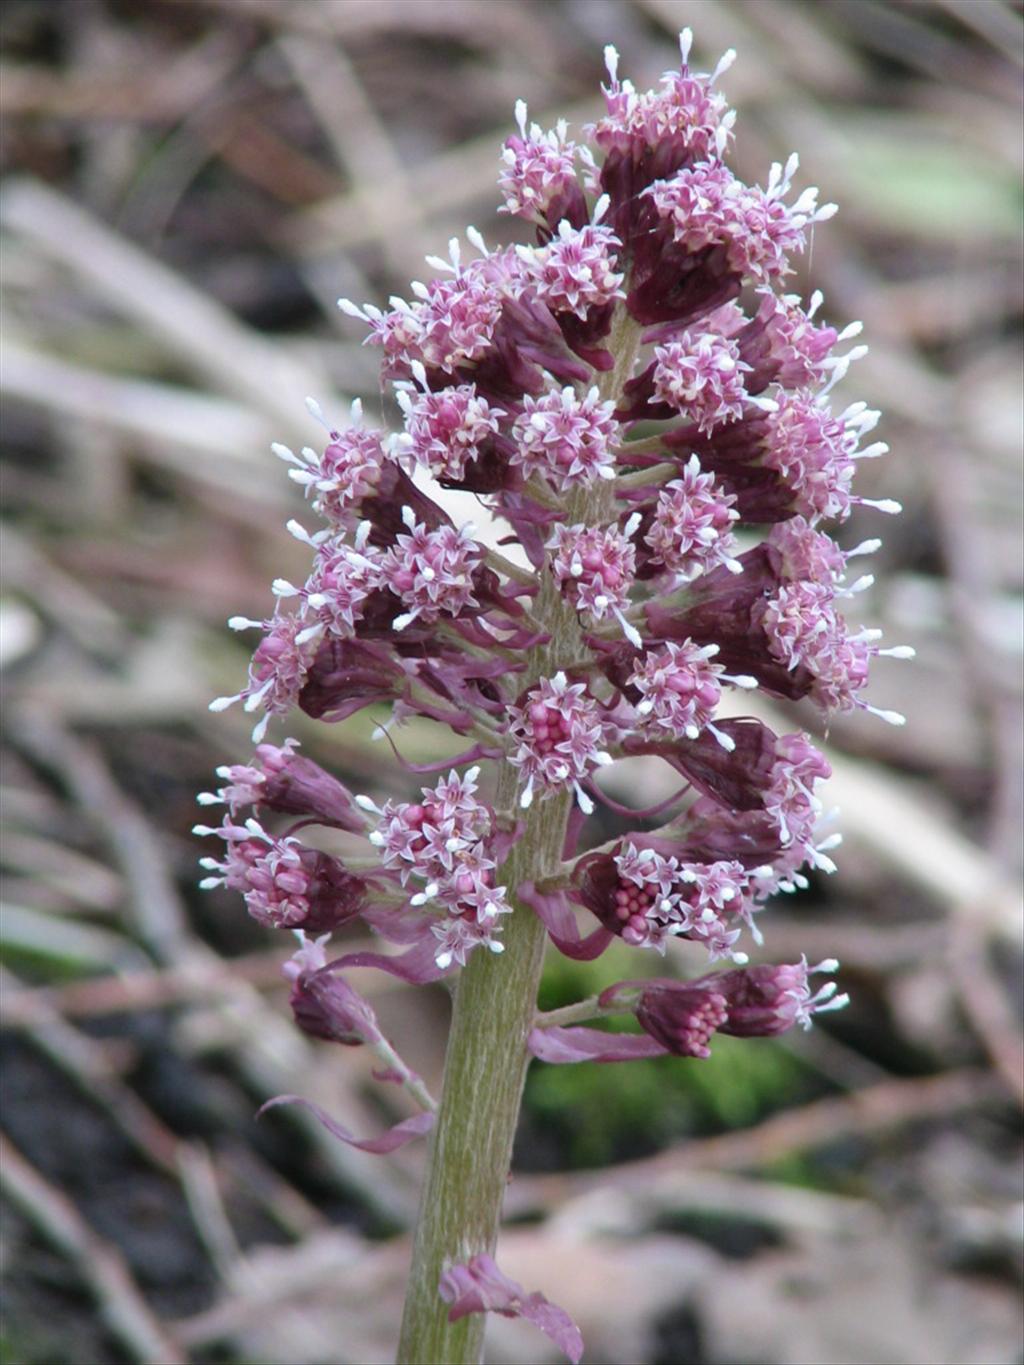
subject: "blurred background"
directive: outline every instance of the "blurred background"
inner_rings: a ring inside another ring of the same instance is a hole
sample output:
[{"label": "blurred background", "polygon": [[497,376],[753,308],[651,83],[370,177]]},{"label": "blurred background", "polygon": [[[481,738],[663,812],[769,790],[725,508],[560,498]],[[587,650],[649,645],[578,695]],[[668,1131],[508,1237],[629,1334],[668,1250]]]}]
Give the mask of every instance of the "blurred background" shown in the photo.
[{"label": "blurred background", "polygon": [[[678,29],[693,25],[698,68],[740,50],[724,89],[740,113],[734,166],[752,181],[796,147],[803,179],[842,204],[791,287],[824,289],[829,321],[863,319],[871,349],[845,387],[880,408],[893,456],[861,470],[862,492],[905,502],[887,535],[864,619],[918,648],[917,664],[879,664],[871,700],[909,713],[900,732],[863,715],[837,718],[828,740],[845,837],[840,875],[770,909],[764,920],[771,958],[839,956],[853,1005],[808,1034],[772,1042],[719,1039],[711,1062],[533,1068],[500,1258],[508,1273],[567,1307],[582,1325],[590,1362],[701,1365],[825,1363],[1010,1365],[1021,1360],[1021,812],[1021,7],[995,0],[7,0],[0,16],[4,449],[2,669],[6,716],[2,917],[4,1290],[0,1359],[18,1365],[122,1362],[378,1362],[393,1352],[423,1149],[372,1158],[339,1147],[295,1111],[254,1118],[260,1103],[285,1089],[316,1098],[364,1134],[395,1118],[359,1051],[315,1043],[293,1029],[278,968],[289,948],[248,920],[239,897],[196,890],[195,792],[250,751],[245,717],[207,713],[208,698],[238,688],[248,653],[223,627],[228,614],[265,615],[273,576],[302,573],[305,554],[283,530],[302,503],[269,444],[316,442],[304,395],[339,417],[353,394],[381,409],[374,355],[333,305],[338,294],[383,303],[471,221],[491,240],[526,230],[495,215],[497,153],[519,97],[545,126],[563,114],[577,128],[597,111],[603,44],[614,41],[640,89],[675,62]],[[369,744],[373,715],[328,728],[297,719],[288,732],[355,789],[403,797],[410,783]],[[361,978],[398,1047],[436,1085],[448,1010],[443,989],[409,989]],[[638,969],[613,953],[589,966],[550,961],[542,1003],[551,1008]],[[492,1361],[546,1360],[544,1339],[501,1318],[489,1330]],[[409,729],[407,755],[437,755],[438,735]],[[846,543],[879,530],[869,515]]]}]

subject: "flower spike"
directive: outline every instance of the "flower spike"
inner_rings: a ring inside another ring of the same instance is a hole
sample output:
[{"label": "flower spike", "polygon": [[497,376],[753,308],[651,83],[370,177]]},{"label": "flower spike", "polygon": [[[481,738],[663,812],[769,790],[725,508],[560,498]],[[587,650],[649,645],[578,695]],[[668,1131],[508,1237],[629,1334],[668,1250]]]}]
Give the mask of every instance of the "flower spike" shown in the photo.
[{"label": "flower spike", "polygon": [[[752,691],[818,708],[902,725],[903,716],[868,699],[873,660],[914,656],[858,618],[875,576],[849,567],[881,546],[874,534],[845,550],[833,535],[852,516],[897,515],[893,499],[863,497],[856,480],[863,463],[887,454],[873,407],[836,396],[865,352],[859,322],[833,326],[805,270],[813,231],[837,211],[801,180],[797,155],[774,163],[751,185],[727,164],[736,121],[719,84],[736,56],[730,49],[707,74],[692,65],[693,33],[683,30],[677,63],[652,90],[637,90],[608,45],[602,114],[588,128],[542,127],[517,100],[496,175],[502,208],[531,240],[490,246],[472,226],[427,260],[425,277],[385,303],[338,302],[380,359],[381,393],[397,416],[391,432],[368,421],[357,399],[344,419],[307,405],[326,433],[315,448],[272,447],[306,500],[307,518],[287,522],[306,569],[273,580],[265,619],[231,618],[232,630],[260,632],[244,681],[210,708],[243,707],[255,724],[252,760],[223,765],[199,804],[222,809],[222,823],[195,827],[215,851],[201,858],[205,890],[237,892],[259,925],[298,934],[299,948],[286,970],[296,1025],[318,1043],[368,1047],[423,1111],[362,1142],[321,1109],[313,1112],[341,1141],[386,1154],[434,1125],[433,1101],[391,1047],[348,970],[374,968],[412,985],[468,974],[455,999],[453,1087],[534,1056],[550,1063],[709,1056],[717,1034],[768,1038],[846,1005],[830,960],[772,965],[750,958],[771,934],[768,901],[836,871],[837,833],[823,795],[830,763],[807,733],[778,734],[743,709]],[[532,1320],[575,1361],[583,1347],[563,1312],[505,1277],[490,1256],[497,1227],[476,1224],[480,1183],[446,1178],[452,1224],[426,1209],[404,1358],[422,1358],[463,1316],[490,1311]],[[618,983],[580,1013],[533,1014],[543,936],[568,957],[587,962],[615,942],[663,957],[666,975]],[[391,788],[356,796],[293,740],[267,736],[297,710],[326,727],[372,707],[365,728],[399,759]],[[450,1162],[499,1191],[517,1108],[494,1090],[441,1103],[432,1161]],[[667,769],[665,791],[616,792],[601,771],[624,760]],[[327,935],[355,925],[383,943],[327,961]],[[579,1025],[611,1013],[632,1013],[641,1032],[622,1034]],[[679,943],[719,969],[679,980]],[[412,746],[441,725],[457,738],[429,755]],[[473,495],[481,527],[458,518],[459,493]],[[459,1014],[486,997],[495,1022]]]}]

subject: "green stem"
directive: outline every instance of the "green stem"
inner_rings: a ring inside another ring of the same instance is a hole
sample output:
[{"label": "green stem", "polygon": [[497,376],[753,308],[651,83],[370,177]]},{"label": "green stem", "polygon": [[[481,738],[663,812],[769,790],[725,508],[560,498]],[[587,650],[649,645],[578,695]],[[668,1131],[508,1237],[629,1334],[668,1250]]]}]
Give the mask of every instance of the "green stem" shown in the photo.
[{"label": "green stem", "polygon": [[616,1011],[606,1011],[599,1005],[597,996],[591,996],[584,1000],[555,1010],[537,1014],[535,1024],[539,1028],[559,1027],[587,1022]]},{"label": "green stem", "polygon": [[661,483],[679,475],[680,471],[679,463],[664,462],[656,465],[644,467],[634,473],[618,476],[615,481],[615,486],[617,490],[640,488],[653,484]]},{"label": "green stem", "polygon": [[[422,1198],[398,1355],[401,1365],[460,1365],[480,1359],[485,1323],[483,1314],[473,1314],[451,1325],[437,1289],[444,1269],[482,1252],[494,1253],[527,1063],[526,1038],[533,1024],[536,994],[545,945],[545,927],[529,907],[517,906],[503,933],[504,951],[499,957],[480,949],[469,958],[457,985],[447,1051],[442,1096]],[[558,797],[532,809],[522,840],[516,846],[501,876],[525,881],[534,866],[557,866],[570,798]]]},{"label": "green stem", "polygon": [[[505,922],[500,956],[479,949],[470,956],[456,987],[440,1105],[431,1144],[415,1239],[398,1355],[400,1365],[473,1365],[481,1359],[486,1315],[475,1313],[451,1325],[438,1286],[447,1267],[494,1251],[528,1061],[526,1041],[535,1019],[536,999],[546,941],[545,927],[531,908],[516,901],[515,888],[527,881],[536,882],[561,870],[565,831],[574,796],[569,792],[538,800],[525,814],[518,808],[519,772],[506,762],[500,770],[496,810],[523,819],[524,829],[498,873],[498,883],[509,887],[513,912]],[[532,612],[548,631],[548,642],[529,652],[521,682],[524,689],[553,674],[570,659],[587,657],[577,616],[562,599],[550,574],[541,574]],[[640,330],[621,312],[609,341],[617,365],[601,378],[602,398],[615,398],[632,373]],[[606,480],[590,488],[573,490],[565,505],[566,522],[607,523],[615,513],[614,491]]]}]

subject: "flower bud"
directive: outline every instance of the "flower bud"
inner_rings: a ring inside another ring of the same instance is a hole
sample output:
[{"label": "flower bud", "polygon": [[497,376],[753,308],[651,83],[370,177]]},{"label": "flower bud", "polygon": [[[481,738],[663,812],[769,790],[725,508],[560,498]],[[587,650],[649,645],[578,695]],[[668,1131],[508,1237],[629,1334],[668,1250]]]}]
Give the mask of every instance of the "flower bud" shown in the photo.
[{"label": "flower bud", "polygon": [[[297,1026],[311,1036],[351,1046],[377,1042],[381,1037],[374,1010],[341,976],[325,964],[313,969],[305,968],[297,960],[319,944],[305,944],[286,968],[286,974],[294,976],[289,1000]],[[291,967],[297,967],[297,974],[292,974]]]},{"label": "flower bud", "polygon": [[799,1024],[808,1029],[814,1014],[843,1007],[849,1002],[846,995],[836,995],[836,984],[832,980],[813,993],[808,980],[813,972],[833,973],[839,964],[830,959],[810,968],[803,957],[798,964],[764,964],[715,973],[687,982],[664,979],[623,983],[604,992],[601,1004],[610,1005],[625,991],[640,987],[640,998],[635,1007],[636,1018],[643,1029],[671,1052],[681,1056],[706,1058],[710,1053],[708,1043],[715,1032],[741,1037],[774,1037]]}]

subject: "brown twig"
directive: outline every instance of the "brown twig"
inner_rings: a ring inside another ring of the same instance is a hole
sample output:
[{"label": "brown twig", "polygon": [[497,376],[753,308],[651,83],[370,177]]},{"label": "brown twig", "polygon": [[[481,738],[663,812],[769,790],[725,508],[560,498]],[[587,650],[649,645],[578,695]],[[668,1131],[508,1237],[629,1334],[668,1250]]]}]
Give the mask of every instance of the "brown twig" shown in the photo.
[{"label": "brown twig", "polygon": [[0,1017],[6,1027],[17,1028],[31,1026],[48,1017],[53,1010],[66,1017],[90,1017],[110,1015],[197,1001],[209,1003],[219,995],[233,992],[236,982],[244,980],[256,988],[281,987],[281,953],[274,951],[225,961],[191,962],[182,966],[91,978],[55,986],[28,988],[7,992],[0,1000]]},{"label": "brown twig", "polygon": [[48,1183],[7,1138],[0,1136],[0,1187],[38,1231],[74,1264],[76,1271],[92,1292],[104,1323],[134,1359],[147,1365],[186,1365],[188,1359],[168,1331],[151,1312],[119,1252],[94,1233],[83,1220],[70,1200]]},{"label": "brown twig", "polygon": [[[25,706],[19,714],[18,743],[37,761],[52,769],[91,815],[113,851],[130,890],[129,906],[137,931],[159,960],[181,967],[197,962],[212,970],[221,967],[220,959],[187,929],[186,915],[156,833],[111,777],[97,750],[38,710]],[[227,1041],[250,1084],[266,1098],[294,1088],[296,1066],[309,1059],[309,1045],[293,1027],[269,1007],[249,983],[237,979],[231,996],[221,1003],[216,1018],[190,1021],[210,1044],[210,1023],[215,1023],[220,1047]],[[403,1163],[393,1158],[386,1163],[344,1146],[328,1135],[313,1118],[297,1110],[289,1117],[300,1126],[338,1176],[360,1192],[360,1198],[380,1215],[401,1223],[411,1217],[413,1198],[411,1177]],[[350,1095],[350,1107],[357,1111],[357,1122],[373,1117]]]},{"label": "brown twig", "polygon": [[999,978],[990,961],[986,937],[980,932],[975,915],[963,914],[955,917],[950,932],[948,957],[950,972],[963,1008],[1007,1087],[1024,1107],[1024,1037]]},{"label": "brown twig", "polygon": [[97,294],[137,322],[147,334],[159,338],[196,371],[227,392],[240,398],[289,432],[310,426],[303,420],[305,396],[315,387],[326,399],[329,395],[326,379],[306,371],[283,350],[239,322],[209,296],[116,233],[58,191],[27,179],[9,181],[0,200],[0,220],[7,229],[26,237],[40,249],[76,272]]},{"label": "brown twig", "polygon": [[654,1182],[681,1169],[725,1171],[757,1170],[794,1153],[809,1151],[850,1136],[873,1137],[916,1122],[947,1117],[960,1111],[1006,1101],[1006,1092],[1001,1083],[984,1070],[966,1069],[921,1079],[887,1081],[843,1097],[823,1099],[797,1109],[779,1113],[750,1129],[672,1147],[657,1155],[593,1173],[521,1176],[514,1179],[509,1194],[506,1213],[518,1217],[533,1209],[555,1207],[565,1199],[606,1184],[623,1189],[649,1190]]}]

